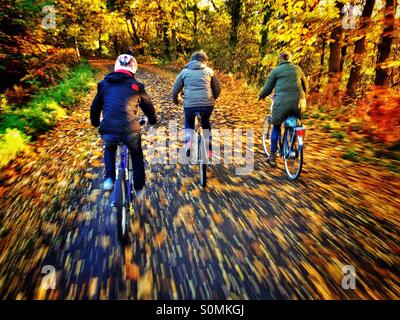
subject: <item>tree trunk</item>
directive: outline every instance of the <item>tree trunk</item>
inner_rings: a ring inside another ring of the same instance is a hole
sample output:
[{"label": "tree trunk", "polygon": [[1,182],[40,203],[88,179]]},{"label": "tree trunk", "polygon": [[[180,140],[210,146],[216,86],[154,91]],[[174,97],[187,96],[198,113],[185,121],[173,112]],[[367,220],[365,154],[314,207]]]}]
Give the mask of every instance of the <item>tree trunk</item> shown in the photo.
[{"label": "tree trunk", "polygon": [[362,37],[355,42],[355,44],[350,73],[349,79],[346,88],[346,98],[347,102],[349,102],[356,97],[356,92],[357,88],[359,88],[361,80],[361,69],[363,57],[366,51],[366,47],[365,43],[366,37],[366,32],[368,27],[370,23],[370,18],[372,14],[375,4],[375,0],[367,0],[362,13],[360,28],[363,33]]},{"label": "tree trunk", "polygon": [[80,54],[78,44],[77,36],[74,36],[75,49],[77,60],[80,61]]},{"label": "tree trunk", "polygon": [[345,61],[346,57],[347,49],[347,42],[348,40],[347,35],[344,39],[343,44],[341,48],[340,68],[340,75],[342,75]]},{"label": "tree trunk", "polygon": [[262,65],[262,61],[267,51],[268,45],[268,28],[267,26],[271,18],[272,14],[271,6],[270,4],[266,4],[263,9],[263,15],[264,13],[263,19],[262,28],[260,32],[261,40],[259,46],[259,58],[256,64],[250,73],[250,82],[258,81],[260,85],[265,77],[265,69]]},{"label": "tree trunk", "polygon": [[342,31],[341,28],[336,28],[332,31],[330,39],[331,40],[333,41],[329,43],[329,52],[330,50],[329,60],[328,65],[329,63],[328,71],[331,76],[340,72],[340,67],[341,49],[340,44],[342,35]]},{"label": "tree trunk", "polygon": [[388,79],[389,81],[388,73],[389,69],[382,68],[382,64],[384,64],[388,59],[390,55],[391,51],[391,46],[393,41],[394,21],[395,21],[396,1],[394,0],[386,0],[384,24],[383,30],[378,47],[377,65],[375,71],[376,74],[375,79],[375,85],[383,86],[388,85]]},{"label": "tree trunk", "polygon": [[99,31],[98,39],[99,43],[99,47],[98,52],[100,56],[102,52],[102,41],[101,39],[102,31]]},{"label": "tree trunk", "polygon": [[133,44],[137,47],[139,47],[139,53],[143,55],[144,53],[144,49],[142,45],[141,47],[142,42],[140,37],[139,37],[137,29],[134,23],[131,18],[132,16],[133,15],[128,15],[130,24],[132,30],[131,32],[127,21],[126,19],[125,21],[128,33],[131,39]]},{"label": "tree trunk", "polygon": [[326,42],[326,38],[325,34],[323,34],[320,36],[321,40],[321,50],[320,61],[319,70],[317,76],[315,90],[316,91],[318,92],[321,86],[321,79],[322,77],[325,64],[325,54]]},{"label": "tree trunk", "polygon": [[129,20],[130,22],[133,33],[133,38],[134,44],[139,46],[141,43],[141,41],[138,35],[136,27],[132,19]]},{"label": "tree trunk", "polygon": [[321,49],[320,66],[322,71],[323,66],[324,68],[325,62],[325,52],[326,42],[326,38],[324,34],[321,36],[322,42]]},{"label": "tree trunk", "polygon": [[129,26],[127,21],[125,20],[126,25],[129,36],[133,43],[135,41],[134,38],[134,37],[131,31],[130,30]]},{"label": "tree trunk", "polygon": [[242,6],[243,5],[242,0],[229,0],[227,1],[228,11],[231,17],[231,22],[230,41],[230,45],[233,50],[236,46],[238,41],[238,28],[241,20],[241,16]]},{"label": "tree trunk", "polygon": [[196,3],[193,7],[193,11],[194,17],[193,25],[194,43],[195,50],[198,50],[200,46],[199,47],[198,34],[198,16],[199,10],[197,5]]},{"label": "tree trunk", "polygon": [[165,20],[162,24],[163,36],[163,48],[164,56],[169,62],[170,58],[170,52],[169,48],[170,44],[170,40],[168,34],[169,27],[169,23]]},{"label": "tree trunk", "polygon": [[[331,33],[330,38],[331,41],[329,45],[330,54],[329,56],[328,67],[329,81],[333,87],[333,93],[335,94],[339,91],[340,77],[341,48],[342,39],[343,33],[343,29],[340,21],[337,26],[335,26]],[[340,13],[340,18],[344,14],[342,13],[343,3],[336,2],[336,6]]]},{"label": "tree trunk", "polygon": [[119,46],[118,37],[119,36],[115,35],[113,37],[113,43],[115,55],[117,55],[118,57],[119,53]]},{"label": "tree trunk", "polygon": [[177,34],[175,26],[171,29],[171,60],[172,62],[176,61],[177,57]]},{"label": "tree trunk", "polygon": [[261,58],[265,55],[268,43],[268,30],[267,25],[272,15],[272,12],[270,4],[267,4],[264,8],[264,14],[262,27],[263,27],[261,31],[261,40],[259,48],[259,54]]}]

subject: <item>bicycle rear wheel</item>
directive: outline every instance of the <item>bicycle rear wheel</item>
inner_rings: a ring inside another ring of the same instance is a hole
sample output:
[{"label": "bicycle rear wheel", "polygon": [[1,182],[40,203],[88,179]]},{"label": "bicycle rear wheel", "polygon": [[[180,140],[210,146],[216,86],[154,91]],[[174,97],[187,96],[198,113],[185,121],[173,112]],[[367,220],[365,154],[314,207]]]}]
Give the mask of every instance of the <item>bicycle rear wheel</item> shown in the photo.
[{"label": "bicycle rear wheel", "polygon": [[284,143],[284,163],[285,171],[290,181],[296,180],[300,175],[302,170],[303,162],[303,145],[299,143],[298,137],[293,128],[285,130]]},{"label": "bicycle rear wheel", "polygon": [[270,156],[271,140],[272,125],[271,122],[271,116],[266,116],[264,122],[262,132],[262,140],[264,151],[268,158]]},{"label": "bicycle rear wheel", "polygon": [[199,135],[198,133],[198,158],[199,168],[200,180],[200,184],[203,188],[204,187],[206,186],[207,176],[207,170],[206,157],[205,148],[203,145],[203,140],[200,133]]},{"label": "bicycle rear wheel", "polygon": [[116,215],[117,219],[117,228],[118,236],[119,240],[123,242],[128,238],[129,218],[130,212],[129,203],[127,200],[127,188],[124,174],[121,172],[118,177],[115,187],[113,211]]}]

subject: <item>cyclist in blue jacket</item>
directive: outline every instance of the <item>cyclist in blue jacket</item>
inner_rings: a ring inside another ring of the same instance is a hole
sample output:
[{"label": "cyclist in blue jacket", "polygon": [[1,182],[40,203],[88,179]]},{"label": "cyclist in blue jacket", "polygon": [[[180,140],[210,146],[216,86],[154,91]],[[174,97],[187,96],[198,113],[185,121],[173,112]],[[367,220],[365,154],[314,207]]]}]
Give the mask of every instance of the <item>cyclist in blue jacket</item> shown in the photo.
[{"label": "cyclist in blue jacket", "polygon": [[[99,132],[105,145],[104,152],[104,158],[106,171],[103,189],[108,191],[112,190],[116,177],[116,170],[115,165],[117,144],[122,142],[129,148],[132,158],[134,177],[134,188],[138,199],[144,194],[145,174],[138,111],[139,106],[148,118],[150,124],[157,124],[156,113],[150,97],[146,93],[144,84],[138,82],[135,78],[135,74],[137,70],[137,61],[132,55],[124,54],[118,57],[115,63],[114,72],[107,74],[103,80],[98,83],[98,90],[90,109],[90,116],[92,125],[99,128]],[[101,112],[104,116],[100,122]]]}]

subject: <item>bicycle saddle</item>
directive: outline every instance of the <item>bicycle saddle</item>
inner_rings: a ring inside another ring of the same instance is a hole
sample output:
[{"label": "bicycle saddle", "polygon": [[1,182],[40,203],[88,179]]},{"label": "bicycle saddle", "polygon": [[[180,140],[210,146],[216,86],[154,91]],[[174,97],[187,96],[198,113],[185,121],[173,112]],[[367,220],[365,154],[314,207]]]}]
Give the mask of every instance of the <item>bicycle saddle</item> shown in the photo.
[{"label": "bicycle saddle", "polygon": [[289,116],[285,121],[285,127],[295,128],[296,127],[301,127],[302,125],[301,120],[297,117],[293,116]]}]

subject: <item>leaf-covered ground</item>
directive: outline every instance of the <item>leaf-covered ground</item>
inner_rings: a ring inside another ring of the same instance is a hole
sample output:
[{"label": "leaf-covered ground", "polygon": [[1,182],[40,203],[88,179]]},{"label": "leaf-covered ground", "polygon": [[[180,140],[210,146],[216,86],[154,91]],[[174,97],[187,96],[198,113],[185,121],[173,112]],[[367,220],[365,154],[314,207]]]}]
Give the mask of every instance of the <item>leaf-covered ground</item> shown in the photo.
[{"label": "leaf-covered ground", "polygon": [[[212,165],[209,174],[209,183],[205,190],[199,186],[197,168],[189,165],[147,165],[147,199],[141,214],[133,219],[130,245],[122,246],[117,239],[115,219],[110,210],[110,199],[100,190],[103,174],[102,145],[96,130],[90,127],[88,116],[90,103],[95,91],[51,132],[41,137],[32,152],[18,159],[1,172],[0,203],[0,298],[25,299],[317,299],[400,299],[400,258],[399,175],[377,166],[341,159],[339,143],[321,129],[323,121],[314,121],[307,132],[304,171],[297,182],[288,182],[282,169],[282,162],[275,171],[267,165],[260,142],[260,130],[268,105],[264,103],[257,103],[254,91],[227,77],[222,77],[223,91],[212,117],[214,128],[256,128],[255,169],[249,176],[235,176],[235,165]],[[182,107],[171,104],[170,91],[175,75],[151,66],[141,66],[137,77],[144,82],[161,118],[160,127],[168,127],[168,120],[178,120],[182,128],[183,116]],[[43,265],[53,265],[57,271],[57,288],[45,291],[40,288]],[[342,268],[346,265],[354,265],[356,272],[356,290],[342,289]],[[95,61],[105,74],[109,61]],[[144,137],[144,149],[148,150],[152,142]]]}]

